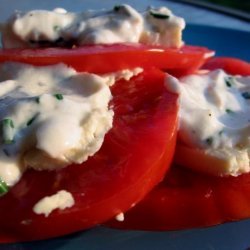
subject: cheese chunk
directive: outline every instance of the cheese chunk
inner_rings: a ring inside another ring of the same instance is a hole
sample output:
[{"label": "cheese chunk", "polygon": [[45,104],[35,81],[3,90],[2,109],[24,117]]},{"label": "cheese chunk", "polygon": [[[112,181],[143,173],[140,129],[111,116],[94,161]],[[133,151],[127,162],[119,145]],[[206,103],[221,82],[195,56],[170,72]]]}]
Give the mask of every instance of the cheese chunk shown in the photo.
[{"label": "cheese chunk", "polygon": [[43,198],[36,203],[33,208],[34,213],[39,214],[43,214],[46,216],[44,217],[48,217],[50,213],[56,209],[65,210],[63,209],[69,208],[73,206],[75,202],[73,197],[72,194],[64,190],[60,190],[62,191],[58,191],[56,194],[49,196],[47,196]]},{"label": "cheese chunk", "polygon": [[223,70],[216,70],[208,73],[193,75],[178,80],[171,77],[166,78],[166,87],[180,93],[180,100],[179,127],[177,150],[175,159],[177,163],[207,173],[220,176],[229,175],[236,176],[240,174],[250,172],[250,165],[249,161],[250,151],[250,77],[233,76],[227,75]]},{"label": "cheese chunk", "polygon": [[78,73],[73,69],[61,64],[52,66],[38,67],[16,63],[5,63],[0,65],[0,120],[1,124],[0,139],[0,178],[10,186],[14,185],[20,178],[23,172],[28,167],[37,170],[52,170],[64,167],[73,163],[81,163],[85,161],[99,150],[103,142],[105,135],[112,126],[114,112],[109,107],[109,102],[112,98],[109,86],[116,77],[101,77],[93,74],[83,73]]},{"label": "cheese chunk", "polygon": [[15,48],[63,46],[69,47],[74,45],[97,44],[130,43],[140,43],[158,45],[163,45],[169,47],[179,47],[183,44],[182,39],[182,31],[185,27],[185,23],[184,19],[176,16],[168,9],[164,7],[156,9],[150,8],[143,13],[140,13],[130,6],[125,4],[115,6],[112,10],[91,11],[87,11],[79,13],[68,12],[62,9],[55,9],[54,11],[40,10],[34,10],[26,12],[17,12],[1,27],[2,33],[2,43],[4,48]]}]

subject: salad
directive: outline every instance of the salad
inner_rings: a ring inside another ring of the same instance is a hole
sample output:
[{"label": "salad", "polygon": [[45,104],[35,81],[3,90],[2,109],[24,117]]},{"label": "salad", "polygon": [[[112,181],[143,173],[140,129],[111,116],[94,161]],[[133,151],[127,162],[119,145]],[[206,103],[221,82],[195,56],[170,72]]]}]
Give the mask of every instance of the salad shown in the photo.
[{"label": "salad", "polygon": [[[72,13],[60,8],[53,11],[35,10],[23,13],[18,11],[1,26],[3,48],[0,52],[1,155],[0,186],[2,196],[0,200],[1,222],[0,241],[5,242],[44,239],[86,229],[102,223],[113,227],[135,229],[158,230],[178,229],[212,225],[227,221],[250,217],[250,210],[244,206],[235,208],[235,198],[242,204],[248,199],[244,195],[248,189],[249,172],[250,116],[249,97],[250,67],[249,63],[230,58],[213,58],[214,52],[206,48],[184,44],[182,34],[186,22],[164,7],[156,9],[152,8],[140,13],[127,4],[115,6],[112,10],[90,11]],[[223,214],[219,213],[215,201],[219,196]],[[188,215],[195,209],[199,212],[195,218]]]}]

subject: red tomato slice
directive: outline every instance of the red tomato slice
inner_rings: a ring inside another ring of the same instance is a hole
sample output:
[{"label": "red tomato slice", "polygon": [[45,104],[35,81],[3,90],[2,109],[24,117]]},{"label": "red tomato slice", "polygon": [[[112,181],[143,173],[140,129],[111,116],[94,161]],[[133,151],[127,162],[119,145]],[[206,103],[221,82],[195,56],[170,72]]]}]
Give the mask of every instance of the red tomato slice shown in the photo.
[{"label": "red tomato slice", "polygon": [[[144,200],[126,213],[124,222],[117,222],[115,219],[107,223],[108,226],[119,228],[142,230],[172,230],[188,228],[210,226],[229,221],[233,221],[250,217],[250,173],[242,175],[238,177],[215,177],[203,175],[177,166],[172,166],[170,170],[167,174],[163,182],[146,196]],[[245,75],[250,75],[250,64],[240,60],[231,58],[213,58],[204,67],[211,69],[216,69],[220,66],[229,73]]]},{"label": "red tomato slice", "polygon": [[204,69],[207,69],[212,70],[220,68],[225,70],[228,73],[233,75],[240,74],[238,75],[249,76],[250,74],[250,63],[244,61],[239,59],[226,57],[216,57],[208,60],[203,66]]},{"label": "red tomato slice", "polygon": [[[113,87],[112,92],[114,97],[111,104],[114,108],[115,114],[113,127],[107,135],[101,150],[82,165],[72,165],[58,171],[34,171],[30,170],[26,172],[20,182],[11,189],[9,193],[0,199],[0,241],[5,242],[42,239],[62,235],[94,226],[128,209],[144,197],[163,177],[165,172],[169,167],[173,154],[175,145],[177,112],[178,108],[176,95],[166,92],[164,85],[165,74],[157,70],[152,70],[139,75],[128,82],[124,81],[117,82]],[[69,191],[75,199],[75,206],[62,210],[55,210],[47,218],[43,215],[37,215],[31,209],[42,197],[54,194],[61,189]]]},{"label": "red tomato slice", "polygon": [[118,228],[138,230],[175,230],[216,225],[228,221],[232,221],[250,217],[250,174],[246,174],[239,177],[231,177],[223,178],[207,176],[184,169],[178,166],[172,166],[162,183],[152,191],[137,205],[125,214],[125,219],[122,223],[115,220],[110,221],[107,225],[113,227]]},{"label": "red tomato slice", "polygon": [[126,68],[133,68],[137,67],[148,68],[153,66],[165,70],[174,69],[174,73],[179,73],[193,71],[200,67],[205,61],[207,57],[211,56],[213,52],[205,48],[192,46],[184,46],[180,49],[149,46],[138,44],[116,44],[112,45],[93,45],[70,49],[60,48],[36,49],[4,49],[0,50],[0,62],[7,61],[14,61],[34,64],[35,65],[44,65],[60,63],[64,63],[73,67],[78,71],[86,71],[96,73],[103,73],[112,72]]}]

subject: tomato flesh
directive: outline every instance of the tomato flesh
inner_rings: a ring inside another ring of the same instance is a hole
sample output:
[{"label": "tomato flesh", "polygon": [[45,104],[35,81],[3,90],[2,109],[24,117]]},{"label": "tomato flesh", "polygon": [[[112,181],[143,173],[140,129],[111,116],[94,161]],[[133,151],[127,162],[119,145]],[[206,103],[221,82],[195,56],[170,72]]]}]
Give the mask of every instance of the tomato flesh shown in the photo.
[{"label": "tomato flesh", "polygon": [[[102,147],[96,154],[81,165],[72,165],[60,170],[48,172],[28,170],[20,181],[11,189],[9,193],[0,199],[0,222],[1,226],[0,233],[0,242],[8,242],[41,239],[62,235],[91,227],[113,217],[121,212],[128,210],[131,206],[141,200],[163,177],[171,162],[174,150],[176,138],[177,102],[177,96],[166,91],[164,85],[165,74],[157,70],[151,70],[135,77],[128,82],[123,80],[117,83],[112,87],[113,99],[111,104],[114,108],[115,114],[113,126],[106,136]],[[47,217],[35,214],[31,209],[42,197],[54,194],[63,189],[73,194],[75,205],[63,210],[56,209]]]},{"label": "tomato flesh", "polygon": [[175,230],[216,225],[228,221],[232,221],[250,217],[250,174],[246,174],[238,177],[224,177],[226,178],[206,176],[177,166],[172,166],[170,169],[163,182],[147,195],[140,203],[125,214],[125,219],[122,223],[115,220],[110,221],[107,225],[113,227],[134,230]]},{"label": "tomato flesh", "polygon": [[197,70],[205,61],[207,56],[213,52],[203,47],[191,46],[184,46],[180,49],[172,48],[167,48],[160,46],[150,46],[139,44],[114,44],[112,45],[93,45],[70,49],[62,48],[34,49],[4,49],[0,50],[0,62],[13,61],[33,64],[36,65],[46,65],[60,63],[64,63],[73,67],[78,71],[86,71],[99,74],[103,73],[112,72],[128,68],[131,69],[137,67],[147,68],[154,67],[165,70],[173,70],[173,73],[179,73]]},{"label": "tomato flesh", "polygon": [[207,69],[212,70],[220,68],[224,70],[229,74],[236,75],[249,76],[250,74],[250,63],[247,62],[236,58],[224,57],[216,57],[209,59],[203,66],[204,69]]},{"label": "tomato flesh", "polygon": [[[188,228],[210,226],[229,221],[233,221],[248,218],[250,217],[250,173],[235,177],[213,177],[193,172],[176,165],[171,167],[169,172],[167,173],[163,182],[147,195],[143,201],[126,213],[124,222],[117,222],[115,219],[107,223],[108,226],[119,228],[142,230],[174,230]],[[223,58],[219,57],[210,59],[203,67],[212,70],[220,68],[224,69],[228,74],[237,74],[245,76],[250,76],[250,64],[241,60],[233,58]]]}]

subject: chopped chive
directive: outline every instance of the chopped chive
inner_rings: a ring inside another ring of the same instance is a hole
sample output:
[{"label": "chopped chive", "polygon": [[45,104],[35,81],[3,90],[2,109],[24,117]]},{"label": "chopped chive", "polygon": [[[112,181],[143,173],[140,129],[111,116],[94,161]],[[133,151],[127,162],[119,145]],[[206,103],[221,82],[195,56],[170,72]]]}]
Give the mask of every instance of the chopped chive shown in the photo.
[{"label": "chopped chive", "polygon": [[233,85],[227,80],[225,80],[225,82],[227,86],[227,87],[231,87]]},{"label": "chopped chive", "polygon": [[233,83],[233,78],[231,77],[227,77],[226,79],[225,77],[225,82],[227,86],[228,87],[232,87]]},{"label": "chopped chive", "polygon": [[151,10],[150,9],[149,14],[155,18],[160,19],[169,19],[170,16],[162,13],[156,12]]},{"label": "chopped chive", "polygon": [[10,144],[14,143],[14,125],[13,121],[9,118],[7,118],[2,120],[2,126],[3,142],[5,144]]},{"label": "chopped chive", "polygon": [[7,184],[1,179],[0,180],[0,196],[2,196],[6,194],[9,190],[9,188]]},{"label": "chopped chive", "polygon": [[243,92],[242,95],[242,97],[246,99],[250,99],[250,92]]},{"label": "chopped chive", "polygon": [[53,26],[53,30],[55,31],[59,31],[60,27],[58,25],[54,25],[56,26]]},{"label": "chopped chive", "polygon": [[220,131],[219,132],[220,137],[222,135],[224,131],[222,130]]},{"label": "chopped chive", "polygon": [[113,10],[117,12],[118,11],[120,10],[121,6],[122,5],[115,5],[113,9]]},{"label": "chopped chive", "polygon": [[210,146],[211,146],[213,142],[213,138],[212,137],[208,137],[206,140],[206,144]]},{"label": "chopped chive", "polygon": [[63,95],[61,94],[54,94],[54,97],[58,100],[63,100]]},{"label": "chopped chive", "polygon": [[40,97],[36,97],[35,100],[35,102],[39,104],[40,102]]},{"label": "chopped chive", "polygon": [[226,113],[230,114],[231,112],[231,114],[234,113],[231,109],[226,109],[226,111],[225,109]]},{"label": "chopped chive", "polygon": [[12,120],[8,118],[7,118],[2,121],[4,126],[8,126],[12,128],[14,128],[14,124]]},{"label": "chopped chive", "polygon": [[13,144],[14,142],[14,140],[8,140],[4,139],[3,143],[4,141],[4,144]]},{"label": "chopped chive", "polygon": [[28,126],[29,126],[34,122],[37,117],[37,115],[33,116],[26,124]]}]

